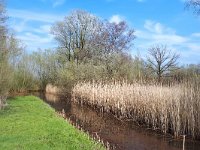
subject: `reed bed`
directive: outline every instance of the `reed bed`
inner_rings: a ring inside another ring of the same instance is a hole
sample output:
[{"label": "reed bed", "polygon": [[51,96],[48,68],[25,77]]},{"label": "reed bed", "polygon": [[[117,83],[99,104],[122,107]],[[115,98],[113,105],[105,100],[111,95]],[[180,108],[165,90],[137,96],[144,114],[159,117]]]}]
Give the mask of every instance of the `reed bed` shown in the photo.
[{"label": "reed bed", "polygon": [[147,127],[155,130],[159,130],[164,133],[170,133],[177,137],[181,135],[188,135],[194,138],[200,138],[200,86],[199,81],[195,80],[181,84],[167,86],[155,84],[151,85],[135,83],[130,84],[125,82],[114,82],[110,83],[92,82],[87,82],[77,83],[74,87],[72,91],[72,100],[79,103],[86,104],[93,106],[107,112],[112,112],[118,117],[131,119],[139,124],[147,126]]}]

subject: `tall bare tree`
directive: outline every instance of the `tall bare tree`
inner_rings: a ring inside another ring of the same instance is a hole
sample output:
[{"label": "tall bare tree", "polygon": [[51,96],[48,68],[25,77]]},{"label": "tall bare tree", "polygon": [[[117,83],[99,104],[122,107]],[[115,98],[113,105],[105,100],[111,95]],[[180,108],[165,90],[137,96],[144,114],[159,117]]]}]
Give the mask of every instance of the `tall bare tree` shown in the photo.
[{"label": "tall bare tree", "polygon": [[134,30],[130,29],[129,28],[126,22],[121,22],[117,24],[115,23],[111,23],[105,20],[100,19],[94,15],[82,10],[78,10],[73,12],[68,16],[66,16],[64,20],[56,23],[52,28],[52,33],[59,45],[59,53],[66,56],[65,57],[69,61],[74,60],[78,62],[82,62],[87,59],[100,58],[107,56],[116,52],[122,52],[129,49],[135,36],[134,35]]},{"label": "tall bare tree", "polygon": [[187,0],[186,3],[186,7],[188,8],[192,8],[195,14],[200,15],[200,0]]},{"label": "tall bare tree", "polygon": [[134,31],[133,29],[129,29],[129,27],[125,21],[121,21],[120,23],[112,23],[105,21],[102,23],[102,27],[98,34],[95,35],[95,41],[92,43],[98,44],[98,46],[102,49],[104,54],[111,54],[116,52],[118,53],[128,51],[130,47],[131,47],[133,43],[132,42],[135,38]]},{"label": "tall bare tree", "polygon": [[7,54],[6,47],[6,24],[5,26],[6,18],[7,18],[5,12],[5,8],[4,1],[0,0],[0,110],[3,105],[4,105],[5,101],[5,96],[8,89],[9,72],[9,70],[7,61],[6,52]]},{"label": "tall bare tree", "polygon": [[13,70],[11,61],[18,55],[22,48],[19,44],[19,41],[15,38],[13,34],[9,34],[9,33],[6,22],[7,22],[6,7],[4,1],[5,0],[0,0],[0,108],[3,100],[4,102],[8,91],[10,90],[12,81],[13,79]]},{"label": "tall bare tree", "polygon": [[[54,35],[55,39],[58,43],[58,52],[60,57],[59,59],[64,69],[70,66],[70,65],[74,67],[74,63],[68,63],[76,61],[78,65],[83,64],[83,65],[88,63],[97,66],[103,66],[105,76],[113,77],[114,73],[119,72],[119,67],[114,64],[121,62],[125,64],[125,58],[126,54],[125,53],[129,51],[132,45],[135,38],[135,33],[133,29],[129,28],[128,24],[124,21],[117,23],[110,23],[109,21],[101,19],[94,15],[82,10],[74,11],[72,13],[65,17],[63,21],[58,22],[53,25],[51,32]],[[117,61],[114,59],[121,59],[121,61]]]},{"label": "tall bare tree", "polygon": [[2,60],[5,55],[6,51],[6,41],[7,31],[6,24],[5,24],[7,19],[5,7],[4,1],[2,0],[0,0],[0,59]]},{"label": "tall bare tree", "polygon": [[167,47],[162,45],[158,45],[153,47],[148,50],[149,54],[147,58],[147,66],[150,70],[151,72],[156,74],[157,76],[158,82],[160,82],[163,75],[164,74],[170,71],[172,71],[176,69],[177,67],[177,61],[179,57],[180,56],[176,53],[172,53]]},{"label": "tall bare tree", "polygon": [[88,55],[89,55],[88,43],[92,37],[95,31],[98,26],[98,18],[93,15],[85,11],[81,10],[75,10],[77,11],[73,11],[70,15],[65,17],[63,21],[57,22],[52,28],[51,32],[55,37],[55,38],[59,45],[59,49],[60,53],[66,56],[67,56],[68,61],[75,60],[78,62],[82,60]]},{"label": "tall bare tree", "polygon": [[111,23],[107,21],[103,21],[102,23],[101,30],[97,33],[95,35],[92,44],[94,50],[96,50],[96,52],[100,52],[98,57],[97,58],[101,60],[101,64],[103,62],[105,65],[108,72],[108,74],[112,76],[113,69],[110,64],[114,63],[113,62],[112,57],[117,54],[119,57],[119,55],[123,56],[123,53],[128,52],[133,43],[133,41],[135,38],[134,30],[129,28],[129,27],[125,21],[123,21],[117,24],[118,23]]}]

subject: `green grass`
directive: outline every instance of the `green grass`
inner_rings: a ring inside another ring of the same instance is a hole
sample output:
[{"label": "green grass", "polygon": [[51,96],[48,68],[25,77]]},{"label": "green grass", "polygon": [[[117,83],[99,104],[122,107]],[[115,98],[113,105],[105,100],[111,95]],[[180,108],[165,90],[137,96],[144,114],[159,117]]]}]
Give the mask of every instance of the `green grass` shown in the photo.
[{"label": "green grass", "polygon": [[8,106],[4,110],[0,110],[0,150],[11,150],[32,149],[37,150],[39,149],[44,150],[48,149],[69,150],[79,150],[86,149],[84,150],[97,149],[104,149],[101,145],[91,139],[88,135],[77,129],[63,119],[57,116],[57,115],[53,109],[38,98],[31,96],[24,97],[19,97],[13,98],[8,100]]}]

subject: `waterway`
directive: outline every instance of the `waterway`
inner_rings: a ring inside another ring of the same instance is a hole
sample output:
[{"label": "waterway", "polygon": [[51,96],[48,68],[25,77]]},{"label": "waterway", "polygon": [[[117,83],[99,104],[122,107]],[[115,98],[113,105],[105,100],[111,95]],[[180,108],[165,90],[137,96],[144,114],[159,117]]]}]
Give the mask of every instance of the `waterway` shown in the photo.
[{"label": "waterway", "polygon": [[[83,105],[78,104],[71,102],[70,96],[59,96],[50,94],[38,93],[32,93],[39,97],[55,109],[55,111],[68,120],[74,125],[86,132],[90,134],[90,136],[101,140],[105,143],[109,143],[111,149],[122,150],[183,150],[183,138],[175,139],[169,135],[164,135],[158,132],[148,129],[141,127],[130,121],[126,121],[120,120],[111,114],[107,113],[103,113],[90,107]],[[195,141],[191,139],[186,137],[185,150],[200,150],[200,141]]]}]

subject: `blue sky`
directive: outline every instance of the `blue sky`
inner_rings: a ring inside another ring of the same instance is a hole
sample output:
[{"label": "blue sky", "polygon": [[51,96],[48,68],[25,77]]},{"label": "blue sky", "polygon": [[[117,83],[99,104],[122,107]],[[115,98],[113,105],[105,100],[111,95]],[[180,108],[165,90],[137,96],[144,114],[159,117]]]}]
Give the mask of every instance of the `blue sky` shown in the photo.
[{"label": "blue sky", "polygon": [[127,21],[130,27],[135,29],[135,33],[137,37],[132,48],[131,55],[140,54],[144,59],[147,54],[147,49],[152,46],[158,44],[164,44],[174,51],[180,53],[181,57],[179,61],[181,64],[196,63],[200,63],[200,18],[191,13],[193,12],[185,10],[184,0],[111,0],[7,0],[7,12],[10,18],[9,21],[9,25],[14,31],[16,35],[26,46],[26,48],[29,52],[36,51],[40,48],[42,49],[56,47],[56,43],[53,39],[53,37],[49,32],[52,24],[63,19],[63,17],[69,14],[73,9],[82,9],[94,14],[104,19],[106,19],[112,22],[118,22],[122,20]]}]

